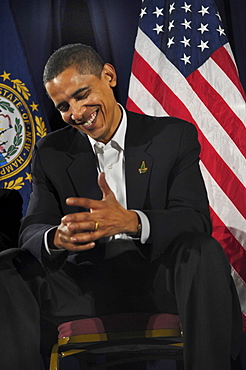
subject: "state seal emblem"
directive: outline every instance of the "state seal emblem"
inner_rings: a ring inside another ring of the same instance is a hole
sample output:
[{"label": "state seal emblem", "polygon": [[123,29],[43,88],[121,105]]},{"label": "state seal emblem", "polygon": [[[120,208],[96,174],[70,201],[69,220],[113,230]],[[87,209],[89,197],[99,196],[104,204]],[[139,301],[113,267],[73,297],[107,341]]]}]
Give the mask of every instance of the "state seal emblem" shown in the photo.
[{"label": "state seal emblem", "polygon": [[4,180],[4,188],[19,190],[24,184],[25,180],[31,182],[31,173],[22,171],[27,167],[31,160],[32,154],[32,149],[36,141],[36,136],[41,137],[45,136],[47,132],[44,121],[39,113],[38,104],[31,100],[31,94],[25,83],[17,79],[11,79],[11,73],[4,72],[0,76],[3,81],[0,80],[0,181]]}]

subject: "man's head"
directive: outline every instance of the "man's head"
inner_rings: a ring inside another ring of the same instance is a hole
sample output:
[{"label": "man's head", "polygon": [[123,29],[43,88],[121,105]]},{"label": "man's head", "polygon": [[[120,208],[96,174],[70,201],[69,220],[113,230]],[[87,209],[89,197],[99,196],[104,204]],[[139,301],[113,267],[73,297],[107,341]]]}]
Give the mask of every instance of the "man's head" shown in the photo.
[{"label": "man's head", "polygon": [[76,43],[78,44],[69,44],[64,46],[57,50],[51,55],[46,64],[43,75],[43,81],[45,86],[48,81],[53,79],[62,72],[66,69],[72,66],[76,68],[80,74],[93,74],[99,78],[101,74],[104,64],[103,60],[95,50],[90,46],[82,44]]},{"label": "man's head", "polygon": [[104,64],[98,54],[90,47],[86,45],[76,44],[65,46],[56,51],[49,59],[45,67],[43,80],[47,91],[50,97],[61,114],[64,121],[90,136],[96,140],[106,143],[111,139],[119,124],[121,117],[121,111],[115,99],[112,88],[116,86],[116,73],[114,67],[108,63]]}]

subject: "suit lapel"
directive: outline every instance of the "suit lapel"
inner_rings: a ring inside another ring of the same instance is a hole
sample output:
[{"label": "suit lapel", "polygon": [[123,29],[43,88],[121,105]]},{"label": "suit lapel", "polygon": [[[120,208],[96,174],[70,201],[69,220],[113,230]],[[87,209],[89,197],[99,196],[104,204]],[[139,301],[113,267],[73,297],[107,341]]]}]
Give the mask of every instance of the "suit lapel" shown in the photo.
[{"label": "suit lapel", "polygon": [[97,183],[98,173],[96,165],[96,159],[88,139],[85,135],[81,135],[78,131],[75,136],[74,140],[68,152],[68,156],[70,157],[70,163],[67,168],[67,172],[73,185],[76,192],[79,197],[84,197],[94,199],[101,199],[102,195],[101,191]]},{"label": "suit lapel", "polygon": [[[142,209],[144,204],[150,177],[153,158],[145,152],[146,146],[141,147],[126,147],[126,182],[127,202],[128,208],[133,209]],[[145,170],[141,170],[141,166],[145,166]]]},{"label": "suit lapel", "polygon": [[133,209],[143,209],[149,183],[153,161],[153,157],[148,153],[148,149],[152,141],[146,134],[147,130],[143,127],[142,120],[142,116],[131,115],[131,112],[127,112],[128,118],[125,147],[125,162],[126,180],[127,202],[128,208]]}]

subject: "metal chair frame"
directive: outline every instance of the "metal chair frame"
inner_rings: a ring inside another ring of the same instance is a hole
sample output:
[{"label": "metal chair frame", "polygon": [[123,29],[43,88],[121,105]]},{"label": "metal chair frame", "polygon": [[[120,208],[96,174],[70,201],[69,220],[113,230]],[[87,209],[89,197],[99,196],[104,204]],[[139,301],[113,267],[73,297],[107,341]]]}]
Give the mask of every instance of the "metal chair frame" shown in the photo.
[{"label": "metal chair frame", "polygon": [[[53,347],[50,360],[50,370],[59,370],[59,363],[62,358],[80,353],[80,361],[82,361],[83,369],[98,369],[103,366],[103,368],[124,363],[150,359],[172,358],[173,359],[182,360],[182,349],[183,345],[182,338],[182,334],[180,329],[160,329],[117,332],[94,334],[87,334],[77,335],[60,338]],[[100,354],[103,354],[111,360],[102,365],[88,365],[88,361],[90,362]]]}]

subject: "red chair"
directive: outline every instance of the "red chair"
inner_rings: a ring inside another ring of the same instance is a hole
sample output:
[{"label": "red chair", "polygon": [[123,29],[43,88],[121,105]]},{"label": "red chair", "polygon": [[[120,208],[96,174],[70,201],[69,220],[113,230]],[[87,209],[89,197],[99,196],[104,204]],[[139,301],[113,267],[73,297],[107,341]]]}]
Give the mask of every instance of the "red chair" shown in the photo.
[{"label": "red chair", "polygon": [[[115,365],[143,360],[162,359],[171,359],[182,360],[183,355],[182,350],[183,345],[179,317],[175,315],[160,313],[156,314],[146,313],[128,313],[83,319],[63,323],[58,328],[58,341],[53,348],[50,360],[50,370],[59,370],[59,360],[66,356],[79,354],[79,361],[83,369],[98,369],[101,367],[106,368]],[[104,365],[96,365],[96,359],[100,354],[105,360]]]}]

